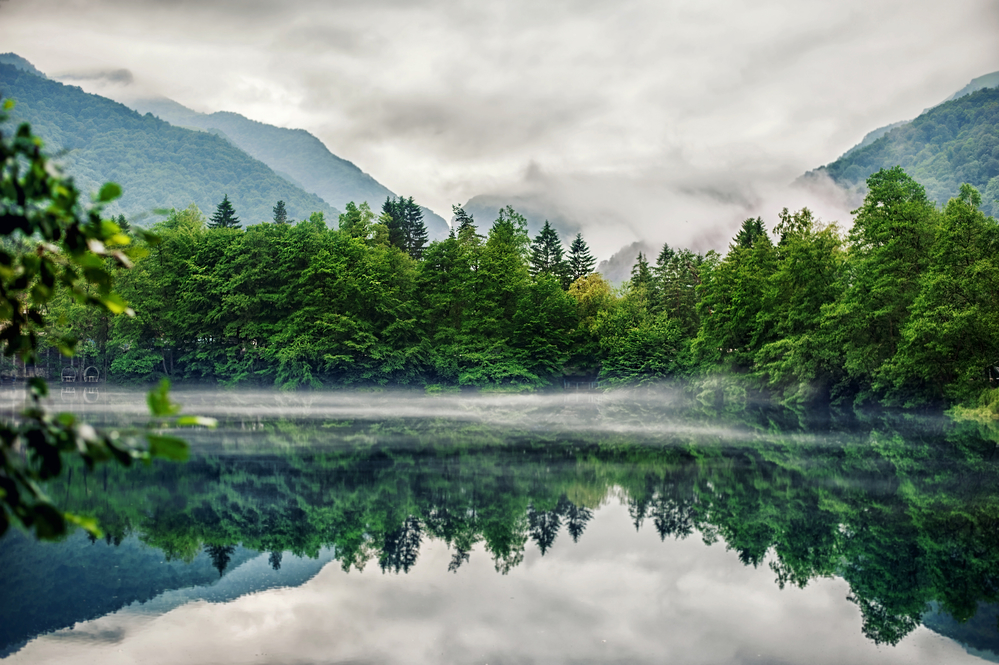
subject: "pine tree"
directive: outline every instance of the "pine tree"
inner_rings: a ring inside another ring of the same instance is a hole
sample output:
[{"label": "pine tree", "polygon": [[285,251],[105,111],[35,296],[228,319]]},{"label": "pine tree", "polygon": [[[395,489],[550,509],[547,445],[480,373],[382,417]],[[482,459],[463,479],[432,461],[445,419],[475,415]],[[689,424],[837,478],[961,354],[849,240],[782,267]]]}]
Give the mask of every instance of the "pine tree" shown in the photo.
[{"label": "pine tree", "polygon": [[567,267],[564,260],[564,254],[562,245],[556,231],[546,219],[543,227],[531,245],[530,269],[531,275],[535,277],[542,273],[550,274],[561,280],[567,275]]},{"label": "pine tree", "polygon": [[273,209],[273,219],[275,223],[282,224],[287,223],[287,214],[285,204],[283,200],[279,200]]},{"label": "pine tree", "polygon": [[217,205],[217,209],[211,218],[208,225],[209,228],[240,228],[240,220],[236,217],[234,209],[231,203],[228,199],[227,195],[224,195],[223,201]]},{"label": "pine tree", "polygon": [[462,245],[466,245],[470,244],[479,245],[484,238],[477,233],[477,228],[474,223],[474,219],[472,215],[466,212],[461,206],[453,205],[452,209],[454,216],[454,224],[453,231],[456,237]]},{"label": "pine tree", "polygon": [[567,261],[569,270],[569,279],[574,282],[575,280],[588,275],[592,272],[596,262],[590,253],[587,245],[580,234],[577,235],[570,247]]},{"label": "pine tree", "polygon": [[427,231],[423,219],[423,213],[412,197],[407,198],[399,197],[395,199],[388,197],[382,207],[382,212],[390,216],[389,229],[389,242],[409,254],[412,258],[417,259],[421,258],[427,239]]},{"label": "pine tree", "polygon": [[630,282],[633,289],[643,288],[650,289],[653,285],[652,275],[649,264],[641,251],[638,255],[636,262],[632,269]]}]

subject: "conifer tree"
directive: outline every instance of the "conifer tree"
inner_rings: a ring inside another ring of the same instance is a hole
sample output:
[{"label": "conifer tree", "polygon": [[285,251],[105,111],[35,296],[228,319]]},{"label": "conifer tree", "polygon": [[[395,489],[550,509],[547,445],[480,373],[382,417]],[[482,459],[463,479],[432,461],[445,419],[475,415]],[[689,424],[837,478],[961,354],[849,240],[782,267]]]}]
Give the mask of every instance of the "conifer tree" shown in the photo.
[{"label": "conifer tree", "polygon": [[569,278],[573,282],[579,278],[587,276],[592,272],[596,262],[590,253],[587,245],[580,234],[577,235],[570,247],[567,261]]},{"label": "conifer tree", "polygon": [[382,211],[392,219],[388,224],[390,243],[405,251],[414,259],[420,259],[427,240],[427,231],[423,219],[423,213],[412,197],[407,198],[399,197],[395,199],[388,197],[382,207]]},{"label": "conifer tree", "polygon": [[484,237],[478,234],[474,221],[474,217],[465,211],[461,206],[453,205],[452,209],[454,216],[454,224],[453,231],[456,237],[462,245],[474,244],[479,246]]},{"label": "conifer tree", "polygon": [[542,273],[549,274],[564,282],[563,277],[567,277],[567,266],[564,260],[564,251],[556,230],[555,230],[546,219],[544,226],[531,244],[530,271],[533,278]]},{"label": "conifer tree", "polygon": [[650,289],[653,285],[652,273],[648,261],[640,251],[631,272],[631,279],[630,281],[632,288],[636,289],[640,288],[645,289]]},{"label": "conifer tree", "polygon": [[233,207],[226,194],[223,199],[223,201],[218,204],[217,209],[210,219],[208,226],[210,228],[240,228],[240,221],[236,215]]},{"label": "conifer tree", "polygon": [[285,204],[283,200],[279,200],[273,209],[273,219],[275,223],[282,224],[287,223],[287,214]]}]

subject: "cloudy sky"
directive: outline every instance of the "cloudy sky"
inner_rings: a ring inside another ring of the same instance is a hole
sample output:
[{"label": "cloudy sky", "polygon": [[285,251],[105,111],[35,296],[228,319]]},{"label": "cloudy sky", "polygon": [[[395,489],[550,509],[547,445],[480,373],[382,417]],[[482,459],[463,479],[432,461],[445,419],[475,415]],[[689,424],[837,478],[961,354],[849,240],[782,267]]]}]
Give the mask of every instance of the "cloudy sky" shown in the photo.
[{"label": "cloudy sky", "polygon": [[[112,94],[163,94],[199,111],[231,110],[267,123],[309,129],[335,153],[352,161],[390,188],[447,215],[451,205],[481,194],[534,196],[590,231],[599,246],[642,240],[724,245],[734,224],[759,213],[772,224],[780,207],[814,206],[823,218],[848,221],[848,205],[832,193],[792,191],[787,185],[804,171],[833,160],[877,126],[912,117],[964,86],[970,79],[999,69],[999,1],[892,0],[790,1],[570,0],[485,2],[466,0],[283,0],[0,0],[0,50],[17,52],[54,78],[71,76],[87,89]],[[111,83],[80,79],[112,71]]]}]

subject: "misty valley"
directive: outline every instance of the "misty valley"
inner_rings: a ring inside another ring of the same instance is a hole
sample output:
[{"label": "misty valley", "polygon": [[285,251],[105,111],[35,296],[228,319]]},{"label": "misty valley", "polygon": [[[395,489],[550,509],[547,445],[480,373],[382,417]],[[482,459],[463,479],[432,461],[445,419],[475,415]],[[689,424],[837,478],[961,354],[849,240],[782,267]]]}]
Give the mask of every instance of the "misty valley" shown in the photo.
[{"label": "misty valley", "polygon": [[[999,658],[998,428],[993,424],[898,412],[779,408],[769,403],[699,399],[680,386],[653,390],[514,395],[421,395],[410,392],[289,393],[174,391],[186,409],[215,417],[219,427],[186,431],[192,459],[126,468],[72,464],[46,490],[69,511],[99,518],[102,539],[78,529],[59,542],[38,542],[15,531],[0,542],[4,576],[0,646],[11,662],[176,661],[179,652],[157,653],[155,643],[178,643],[215,662],[266,662],[259,649],[280,660],[411,662],[510,662],[562,660],[719,662],[759,653],[762,662],[960,662]],[[143,393],[102,389],[55,392],[52,405],[111,427],[146,419]],[[5,390],[3,408],[20,409],[23,395]]]}]

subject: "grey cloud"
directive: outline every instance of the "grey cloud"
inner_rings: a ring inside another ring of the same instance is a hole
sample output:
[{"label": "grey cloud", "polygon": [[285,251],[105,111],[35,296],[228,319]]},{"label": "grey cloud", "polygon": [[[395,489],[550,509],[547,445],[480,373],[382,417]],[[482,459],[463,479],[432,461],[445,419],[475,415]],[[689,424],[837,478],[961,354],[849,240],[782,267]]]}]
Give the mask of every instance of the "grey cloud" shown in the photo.
[{"label": "grey cloud", "polygon": [[84,82],[103,83],[126,86],[131,85],[134,81],[133,73],[127,69],[122,68],[110,70],[98,70],[70,71],[58,73],[54,75],[57,79],[68,82]]},{"label": "grey cloud", "polygon": [[[129,69],[143,86],[201,111],[231,110],[268,123],[310,129],[337,154],[358,164],[394,191],[405,191],[440,213],[477,195],[528,203],[540,214],[559,216],[585,231],[606,257],[628,242],[677,242],[724,248],[733,227],[749,215],[773,219],[781,208],[810,205],[827,219],[849,223],[849,209],[829,187],[788,188],[801,173],[833,160],[874,128],[916,114],[955,91],[975,76],[995,70],[999,7],[993,0],[973,0],[953,6],[927,0],[807,2],[707,0],[700,2],[633,0],[617,3],[569,0],[491,3],[440,0],[246,1],[91,0],[68,4],[49,0],[7,2],[0,36],[8,47],[48,71]],[[541,178],[524,178],[525,166],[539,163]]]}]

